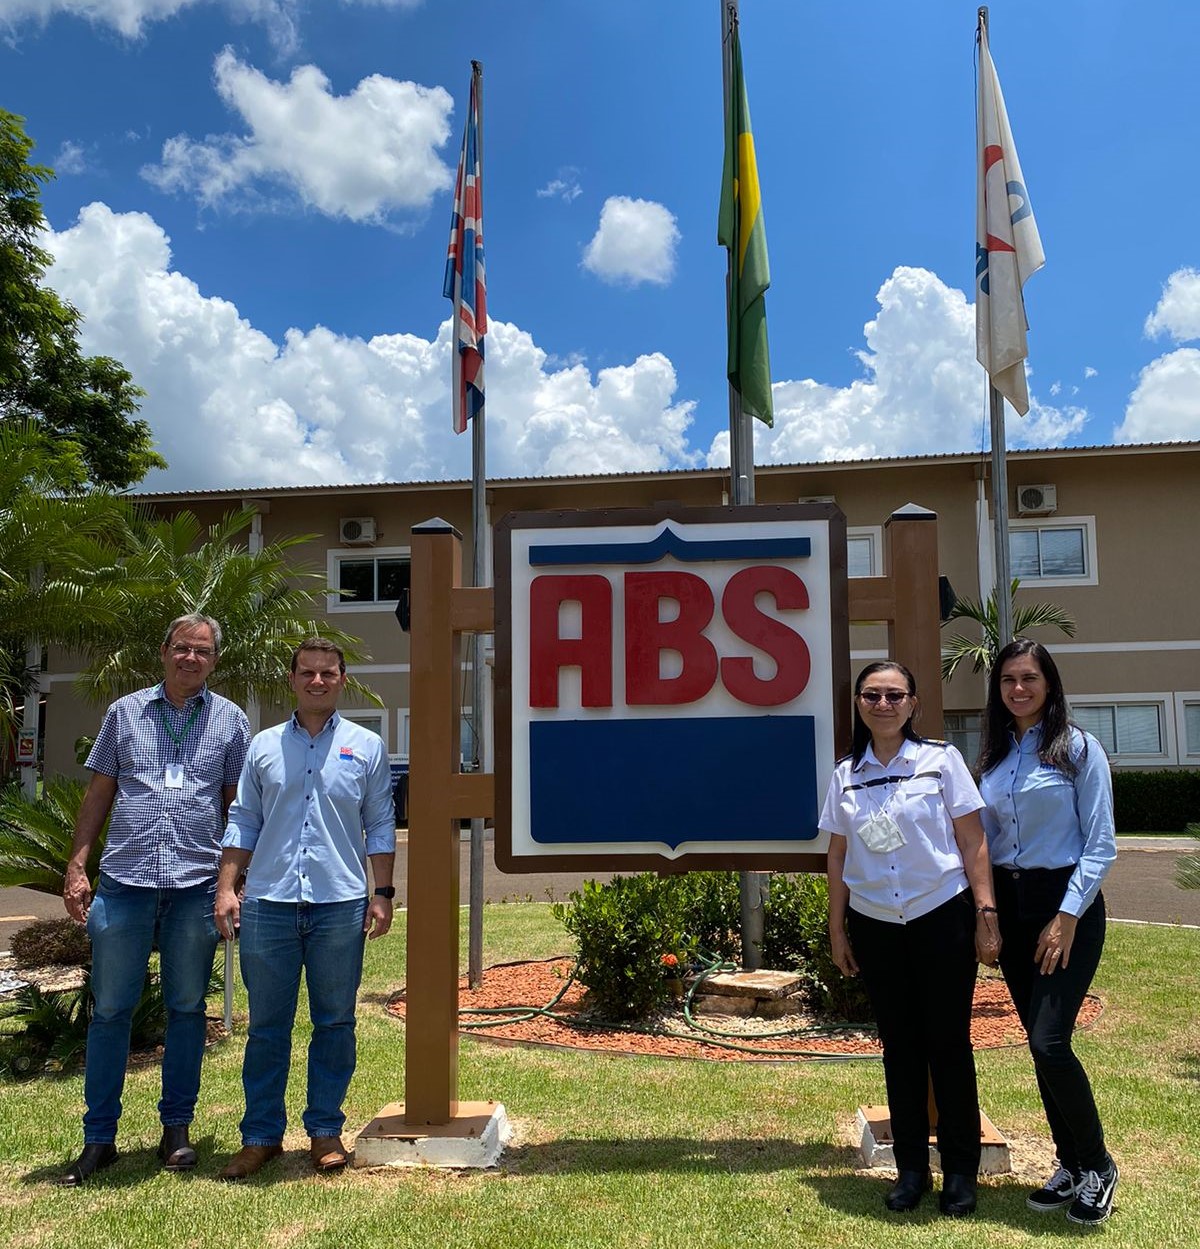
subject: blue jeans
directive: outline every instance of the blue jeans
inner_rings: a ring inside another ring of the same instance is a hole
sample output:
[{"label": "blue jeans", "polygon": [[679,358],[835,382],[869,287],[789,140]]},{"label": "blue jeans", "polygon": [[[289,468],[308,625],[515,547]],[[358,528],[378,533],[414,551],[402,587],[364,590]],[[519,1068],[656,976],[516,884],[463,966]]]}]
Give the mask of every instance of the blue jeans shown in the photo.
[{"label": "blue jeans", "polygon": [[143,990],[152,946],[157,943],[167,1020],[162,1067],[162,1094],[158,1109],[163,1126],[191,1123],[199,1089],[206,1030],[205,1004],[218,937],[213,918],[214,882],[185,889],[163,889],[128,886],[102,874],[86,923],[92,947],[91,991],[95,1002],[88,1032],[84,1093],[87,1109],[83,1119],[85,1143],[114,1143],[128,1058],[132,1015]]},{"label": "blue jeans", "polygon": [[285,903],[246,898],[241,907],[240,964],[249,999],[250,1022],[242,1075],[246,1108],[240,1127],[244,1145],[280,1145],[286,1126],[285,1095],[291,1059],[291,1038],[298,1000],[301,971],[305,974],[313,1032],[308,1047],[307,1102],[302,1121],[309,1137],[340,1135],[345,1118],[341,1108],[356,1064],[355,1008],[362,967],[365,936],[363,929],[367,898],[331,903]]}]

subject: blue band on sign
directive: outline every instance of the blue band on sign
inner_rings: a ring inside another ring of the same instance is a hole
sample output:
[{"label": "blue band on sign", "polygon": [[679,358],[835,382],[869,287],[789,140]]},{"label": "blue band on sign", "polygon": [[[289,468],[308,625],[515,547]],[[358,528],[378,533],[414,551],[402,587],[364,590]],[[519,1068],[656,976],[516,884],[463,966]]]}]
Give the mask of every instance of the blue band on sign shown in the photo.
[{"label": "blue band on sign", "polygon": [[533,721],[530,725],[530,833],[534,842],[545,845],[656,842],[675,848],[685,841],[805,841],[817,838],[818,802],[815,768],[815,722],[812,716],[762,716],[746,718],[713,717],[618,720]]},{"label": "blue band on sign", "polygon": [[644,542],[553,545],[545,544],[530,546],[529,566],[652,564],[670,555],[681,562],[693,563],[729,560],[758,560],[766,562],[778,560],[811,558],[811,539],[806,537],[688,540],[668,528],[653,539]]}]

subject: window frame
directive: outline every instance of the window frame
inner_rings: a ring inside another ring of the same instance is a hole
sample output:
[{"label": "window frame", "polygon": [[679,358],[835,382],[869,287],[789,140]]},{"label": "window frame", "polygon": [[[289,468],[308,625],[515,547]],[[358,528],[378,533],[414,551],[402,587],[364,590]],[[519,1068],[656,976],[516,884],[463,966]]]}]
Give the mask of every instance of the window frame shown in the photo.
[{"label": "window frame", "polygon": [[411,546],[396,547],[361,546],[332,548],[327,549],[327,577],[326,610],[328,614],[343,614],[349,612],[385,612],[394,614],[398,599],[368,601],[343,598],[336,590],[340,583],[340,567],[343,562],[386,559],[404,559],[409,562],[411,575]]},{"label": "window frame", "polygon": [[1190,749],[1187,737],[1186,708],[1190,706],[1200,706],[1200,691],[1181,691],[1174,694],[1174,709],[1177,732],[1178,760],[1181,765],[1200,765],[1200,741],[1195,750]]},{"label": "window frame", "polygon": [[[870,571],[863,576],[874,577],[883,575],[883,526],[849,526],[846,531],[847,545],[852,540],[868,540],[870,549]],[[849,555],[847,555],[847,570],[849,576]]]},{"label": "window frame", "polygon": [[1022,577],[1020,581],[1021,587],[1045,587],[1094,586],[1099,584],[1099,579],[1095,516],[1045,516],[1025,519],[1014,518],[1009,521],[1011,558],[1011,533],[1019,531],[1061,529],[1080,529],[1083,534],[1085,573],[1079,576]]},{"label": "window frame", "polygon": [[1175,725],[1174,705],[1175,697],[1172,692],[1139,692],[1114,694],[1092,693],[1070,696],[1068,701],[1072,715],[1080,708],[1105,708],[1120,705],[1152,705],[1158,708],[1160,734],[1160,751],[1156,753],[1139,754],[1117,751],[1109,755],[1110,761],[1120,766],[1171,766],[1179,763]]}]

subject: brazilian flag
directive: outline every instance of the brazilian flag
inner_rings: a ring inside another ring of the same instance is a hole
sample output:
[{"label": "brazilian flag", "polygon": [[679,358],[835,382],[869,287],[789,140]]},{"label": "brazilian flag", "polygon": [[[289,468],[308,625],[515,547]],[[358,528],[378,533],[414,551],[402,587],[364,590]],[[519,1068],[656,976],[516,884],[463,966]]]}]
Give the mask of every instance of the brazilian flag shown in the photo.
[{"label": "brazilian flag", "polygon": [[729,330],[727,371],[730,383],[741,396],[742,410],[772,426],[773,413],[764,293],[770,284],[767,250],[751,122],[744,81],[737,21],[730,30],[731,66],[726,118],[724,164],[718,227],[718,242],[730,250],[732,275],[728,310]]}]

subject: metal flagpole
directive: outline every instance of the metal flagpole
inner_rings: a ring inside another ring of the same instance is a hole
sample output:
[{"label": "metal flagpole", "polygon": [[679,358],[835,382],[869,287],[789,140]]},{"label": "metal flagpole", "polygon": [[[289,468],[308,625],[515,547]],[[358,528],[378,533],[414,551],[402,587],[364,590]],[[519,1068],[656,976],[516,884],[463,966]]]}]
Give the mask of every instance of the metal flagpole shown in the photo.
[{"label": "metal flagpole", "polygon": [[[487,544],[485,434],[485,410],[480,410],[472,419],[472,584],[477,587],[488,585]],[[468,979],[471,988],[478,988],[483,981],[483,924],[485,832],[483,818],[471,819],[469,870]],[[485,688],[484,673],[485,637],[478,632],[470,635],[472,770],[478,772],[482,768]],[[482,186],[483,154],[482,63],[472,60],[477,116],[476,142],[480,177],[477,186],[477,222],[482,223]]]},{"label": "metal flagpole", "polygon": [[[731,479],[730,501],[734,506],[755,504],[753,436],[752,422],[745,417],[740,394],[730,382],[729,389]],[[741,872],[739,876],[740,911],[743,967],[755,971],[762,966],[761,950],[764,932],[764,913],[763,904],[768,878],[764,872]],[[731,33],[739,22],[739,0],[720,0],[722,29],[723,94],[725,119],[729,117],[732,68]],[[729,250],[727,266],[727,320],[738,314],[732,305],[734,252]]]}]

